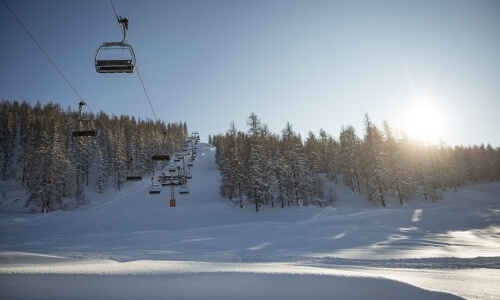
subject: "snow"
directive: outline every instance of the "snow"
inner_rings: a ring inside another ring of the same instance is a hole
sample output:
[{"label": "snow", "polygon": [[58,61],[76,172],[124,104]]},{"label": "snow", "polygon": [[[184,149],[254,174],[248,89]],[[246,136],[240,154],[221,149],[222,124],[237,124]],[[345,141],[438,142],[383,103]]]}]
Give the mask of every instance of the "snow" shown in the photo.
[{"label": "snow", "polygon": [[188,183],[190,195],[175,194],[177,207],[169,208],[170,188],[163,187],[160,196],[147,193],[151,181],[129,182],[119,191],[110,188],[103,194],[97,194],[90,188],[85,191],[90,204],[71,211],[59,211],[46,214],[30,214],[22,205],[24,195],[17,181],[0,182],[0,299],[237,299],[365,299],[369,298],[392,299],[500,299],[500,182],[470,184],[456,192],[451,190],[443,193],[443,199],[436,202],[414,199],[401,207],[396,199],[390,200],[386,208],[375,206],[367,202],[364,195],[354,194],[342,184],[332,185],[340,199],[334,205],[322,208],[315,206],[263,206],[258,214],[250,204],[243,209],[218,195],[219,174],[214,161],[214,147],[200,143],[195,165],[191,170],[193,177]]}]

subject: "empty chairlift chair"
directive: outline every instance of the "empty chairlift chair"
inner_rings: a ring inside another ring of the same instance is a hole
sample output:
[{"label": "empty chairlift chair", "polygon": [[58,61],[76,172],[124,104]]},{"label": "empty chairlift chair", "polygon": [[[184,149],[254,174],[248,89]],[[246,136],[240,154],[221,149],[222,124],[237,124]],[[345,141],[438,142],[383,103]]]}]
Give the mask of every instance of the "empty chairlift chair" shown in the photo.
[{"label": "empty chairlift chair", "polygon": [[130,174],[126,177],[127,181],[140,181],[142,180],[142,176],[141,175],[133,174],[132,169],[133,158],[130,158],[129,161],[129,166]]},{"label": "empty chairlift chair", "polygon": [[92,120],[84,119],[83,116],[82,109],[86,102],[82,101],[79,104],[79,118],[75,123],[74,128],[72,134],[72,138],[85,137],[92,137],[97,135],[97,131],[94,127],[93,122]]},{"label": "empty chairlift chair", "polygon": [[160,185],[156,184],[152,184],[149,189],[149,194],[159,194],[161,193],[161,189]]},{"label": "empty chairlift chair", "polygon": [[179,194],[181,195],[185,195],[189,194],[189,188],[187,186],[183,185],[184,186],[180,186],[179,189]]},{"label": "empty chairlift chair", "polygon": [[120,42],[106,42],[101,45],[96,52],[95,59],[95,68],[98,73],[133,73],[135,67],[136,61],[135,55],[132,47],[126,43],[126,31],[128,28],[128,20],[125,18],[119,18],[118,20],[123,32],[123,40]]}]

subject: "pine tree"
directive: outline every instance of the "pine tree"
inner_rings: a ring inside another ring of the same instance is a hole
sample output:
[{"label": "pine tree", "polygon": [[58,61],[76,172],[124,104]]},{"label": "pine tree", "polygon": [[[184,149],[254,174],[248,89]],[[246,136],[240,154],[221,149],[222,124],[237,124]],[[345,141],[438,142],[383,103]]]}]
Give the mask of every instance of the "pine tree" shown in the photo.
[{"label": "pine tree", "polygon": [[361,164],[360,141],[353,127],[349,125],[346,128],[342,127],[341,133],[339,139],[340,144],[339,151],[339,171],[344,175],[343,179],[345,184],[350,187],[353,192],[361,193],[360,181],[361,179]]},{"label": "pine tree", "polygon": [[261,131],[261,122],[253,112],[248,118],[247,123],[249,127],[248,133],[248,137],[250,154],[248,158],[248,177],[248,185],[247,194],[249,199],[255,204],[256,210],[258,212],[261,205],[262,192],[265,190],[263,186],[262,173],[261,167],[263,163],[263,155],[262,157],[263,149],[262,140],[260,139]]},{"label": "pine tree", "polygon": [[395,193],[398,197],[400,204],[403,205],[403,201],[412,197],[417,192],[417,184],[412,175],[411,168],[411,162],[409,158],[409,148],[408,139],[405,137],[398,141],[394,135],[392,130],[387,121],[384,121],[383,125],[384,127],[384,138],[385,136],[384,147],[386,152],[387,174],[388,184],[387,188],[391,194]]},{"label": "pine tree", "polygon": [[35,211],[47,212],[63,208],[65,205],[62,198],[69,196],[73,186],[72,182],[73,178],[73,170],[66,145],[66,136],[65,124],[60,112],[60,108],[49,103],[45,106],[41,112],[40,119],[43,129],[39,137],[34,136],[37,146],[30,150],[39,158],[31,162],[31,167],[29,171],[29,180],[27,188],[30,195],[25,204],[28,207]]},{"label": "pine tree", "polygon": [[305,158],[303,154],[303,147],[300,136],[294,133],[291,123],[287,123],[282,132],[282,154],[284,163],[283,186],[285,189],[287,198],[296,202],[297,205],[301,205],[305,200],[305,189],[307,182],[310,178],[306,175],[307,169]]},{"label": "pine tree", "polygon": [[0,165],[2,180],[5,181],[13,171],[13,163],[14,149],[16,145],[16,134],[17,130],[16,125],[16,111],[12,105],[6,101],[2,100],[0,104]]},{"label": "pine tree", "polygon": [[123,129],[117,119],[114,119],[114,124],[113,128],[115,133],[114,138],[113,150],[114,154],[113,160],[114,172],[114,181],[119,191],[122,185],[126,182],[126,177],[128,166],[128,161],[126,151],[125,135]]},{"label": "pine tree", "polygon": [[362,146],[363,170],[368,197],[369,200],[376,202],[378,198],[382,206],[386,207],[386,187],[389,181],[389,176],[388,167],[385,150],[384,148],[382,135],[378,128],[372,123],[368,115],[365,115],[365,135]]}]

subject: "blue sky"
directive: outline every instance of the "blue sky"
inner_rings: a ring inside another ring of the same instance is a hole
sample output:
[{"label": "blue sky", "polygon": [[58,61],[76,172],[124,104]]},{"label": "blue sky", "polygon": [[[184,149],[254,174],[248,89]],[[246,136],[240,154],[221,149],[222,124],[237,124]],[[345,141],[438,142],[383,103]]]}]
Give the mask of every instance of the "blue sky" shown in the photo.
[{"label": "blue sky", "polygon": [[[247,131],[246,118],[253,112],[275,133],[279,133],[288,121],[304,139],[310,130],[316,134],[322,129],[338,138],[341,126],[353,125],[362,137],[364,113],[368,113],[374,123],[380,126],[385,119],[395,128],[403,128],[426,139],[434,139],[439,135],[450,145],[490,144],[500,147],[500,1],[294,1],[290,0],[244,1],[135,1],[113,0],[117,13],[131,20],[127,38],[137,57],[137,63],[157,118],[169,122],[187,122],[190,131],[198,131],[204,141],[210,134],[225,133],[233,120],[239,130]],[[94,112],[103,111],[109,114],[134,116],[141,119],[154,117],[137,74],[99,74],[95,72],[94,58],[97,48],[104,42],[121,40],[121,33],[110,2],[97,0],[73,1],[54,1],[3,0],[9,5]],[[51,101],[76,108],[79,99],[2,3],[0,7],[0,34],[2,42],[0,60],[0,99],[47,103]]]}]

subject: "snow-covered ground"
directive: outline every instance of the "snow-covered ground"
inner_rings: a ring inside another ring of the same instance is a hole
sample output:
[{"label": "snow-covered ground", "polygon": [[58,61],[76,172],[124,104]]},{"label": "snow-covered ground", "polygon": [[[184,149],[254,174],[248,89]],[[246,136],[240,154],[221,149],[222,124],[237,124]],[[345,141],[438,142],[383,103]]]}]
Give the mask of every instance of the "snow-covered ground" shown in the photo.
[{"label": "snow-covered ground", "polygon": [[332,206],[321,208],[316,206],[264,207],[257,214],[250,204],[243,210],[218,195],[219,175],[214,160],[214,148],[200,143],[197,159],[191,171],[193,177],[188,183],[190,195],[179,195],[176,190],[177,208],[169,208],[170,188],[164,186],[160,195],[149,195],[148,190],[151,181],[129,182],[118,193],[111,187],[105,194],[87,193],[90,204],[73,211],[61,211],[45,214],[28,214],[22,207],[23,196],[16,182],[0,182],[0,299],[316,299],[500,299],[500,182],[471,184],[457,191],[445,191],[443,199],[434,203],[415,198],[401,207],[394,198],[386,208],[370,205],[363,195],[352,194],[343,184],[333,185],[340,199]]}]

